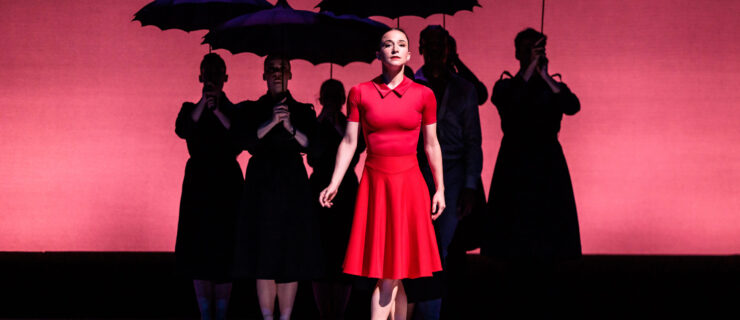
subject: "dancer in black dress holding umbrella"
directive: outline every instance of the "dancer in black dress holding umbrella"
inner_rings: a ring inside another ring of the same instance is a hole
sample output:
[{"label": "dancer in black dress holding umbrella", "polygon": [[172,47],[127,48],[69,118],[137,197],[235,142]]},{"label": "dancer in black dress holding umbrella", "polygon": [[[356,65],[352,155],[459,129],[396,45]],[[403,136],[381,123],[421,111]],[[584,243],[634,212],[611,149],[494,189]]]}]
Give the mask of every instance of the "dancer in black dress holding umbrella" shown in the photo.
[{"label": "dancer in black dress holding umbrella", "polygon": [[579,100],[564,83],[556,81],[548,74],[548,60],[545,53],[546,35],[530,28],[519,33],[515,38],[516,56],[520,63],[520,71],[512,78],[499,80],[494,86],[491,99],[501,118],[501,126],[504,133],[494,171],[489,196],[489,223],[481,249],[481,254],[498,258],[511,263],[513,293],[506,295],[513,298],[518,305],[531,305],[541,301],[543,307],[529,311],[540,312],[549,308],[557,297],[553,283],[555,264],[566,259],[581,257],[581,247],[576,207],[571,179],[562,148],[558,140],[563,115],[573,115],[580,110]]},{"label": "dancer in black dress holding umbrella", "polygon": [[548,61],[545,55],[545,36],[531,28],[519,33],[516,38],[516,58],[520,61],[521,69],[513,78],[499,80],[494,86],[491,100],[498,110],[504,135],[493,175],[489,203],[491,217],[494,221],[491,227],[498,231],[489,233],[490,239],[482,249],[482,254],[525,259],[556,259],[581,257],[581,249],[578,222],[572,185],[567,165],[558,138],[563,115],[573,115],[580,110],[579,100],[564,83],[555,81],[548,73]]},{"label": "dancer in black dress holding umbrella", "polygon": [[256,101],[247,101],[240,104],[240,108],[243,112],[238,125],[244,147],[251,155],[246,171],[244,192],[238,217],[235,259],[235,275],[241,278],[257,279],[257,294],[264,319],[273,319],[275,298],[279,299],[280,319],[290,319],[299,280],[312,280],[321,277],[322,267],[318,222],[314,208],[315,200],[312,196],[302,154],[308,151],[316,132],[316,116],[312,105],[297,102],[286,88],[292,76],[289,60],[269,56],[265,59],[263,76],[269,91]]},{"label": "dancer in black dress holding umbrella", "polygon": [[203,92],[200,101],[196,103],[184,102],[177,118],[175,130],[178,136],[186,140],[190,158],[187,162],[183,184],[175,252],[178,269],[193,280],[198,304],[202,319],[225,319],[231,288],[230,274],[233,257],[235,216],[243,183],[241,168],[235,157],[241,153],[241,149],[235,141],[232,125],[236,110],[222,90],[227,78],[225,62],[216,53],[209,53],[204,57],[200,67],[199,81],[203,83]]}]

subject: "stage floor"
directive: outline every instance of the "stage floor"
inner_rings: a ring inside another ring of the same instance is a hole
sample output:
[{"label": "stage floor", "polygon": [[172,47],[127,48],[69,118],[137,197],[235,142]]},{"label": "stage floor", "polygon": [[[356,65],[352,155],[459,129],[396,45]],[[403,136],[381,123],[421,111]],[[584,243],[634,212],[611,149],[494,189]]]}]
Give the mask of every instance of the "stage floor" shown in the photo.
[{"label": "stage floor", "polygon": [[[546,269],[551,272],[537,276],[527,267],[515,266],[469,253],[450,271],[449,292],[442,314],[448,319],[539,318],[560,314],[573,318],[599,319],[616,317],[649,318],[693,314],[705,319],[720,318],[725,311],[730,311],[737,316],[737,305],[740,300],[740,256],[666,256],[588,255],[579,260],[562,263]],[[197,319],[198,313],[191,281],[175,274],[174,253],[166,252],[0,252],[0,319],[81,319]],[[234,284],[230,309],[230,319],[261,319],[253,281],[241,281]],[[369,298],[374,281],[357,278],[348,307],[346,319],[369,319]],[[310,282],[299,284],[293,319],[318,319],[318,312],[313,301]]]}]

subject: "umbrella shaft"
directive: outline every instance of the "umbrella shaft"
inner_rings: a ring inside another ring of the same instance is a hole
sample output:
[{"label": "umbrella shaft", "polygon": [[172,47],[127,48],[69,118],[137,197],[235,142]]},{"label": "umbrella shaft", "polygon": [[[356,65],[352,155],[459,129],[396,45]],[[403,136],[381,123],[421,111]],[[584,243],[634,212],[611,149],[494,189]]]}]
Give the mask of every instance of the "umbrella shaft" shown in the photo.
[{"label": "umbrella shaft", "polygon": [[541,23],[541,29],[540,33],[544,33],[544,24],[545,6],[545,0],[543,0],[542,3]]}]

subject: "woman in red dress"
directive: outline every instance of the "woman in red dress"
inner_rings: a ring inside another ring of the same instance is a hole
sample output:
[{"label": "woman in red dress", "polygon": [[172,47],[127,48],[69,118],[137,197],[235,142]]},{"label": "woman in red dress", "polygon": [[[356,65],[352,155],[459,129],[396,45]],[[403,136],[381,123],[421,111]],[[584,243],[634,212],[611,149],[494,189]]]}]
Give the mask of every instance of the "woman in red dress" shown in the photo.
[{"label": "woman in red dress", "polygon": [[[442,270],[432,222],[445,208],[441,150],[436,135],[436,101],[432,91],[404,76],[404,67],[410,57],[408,36],[400,29],[392,29],[383,35],[377,57],[382,63],[382,75],[371,81],[357,85],[350,90],[348,102],[349,121],[342,141],[339,146],[333,175],[329,186],[321,192],[319,202],[329,208],[356,150],[360,122],[367,146],[367,155],[363,174],[359,185],[351,233],[343,268],[345,273],[379,279],[373,292],[371,314],[372,319],[387,319],[392,310],[395,319],[406,319],[406,296],[400,279],[408,278],[431,277],[433,272]],[[424,149],[434,176],[436,192],[430,201],[427,187],[419,169],[416,153],[420,129],[424,137]]]}]

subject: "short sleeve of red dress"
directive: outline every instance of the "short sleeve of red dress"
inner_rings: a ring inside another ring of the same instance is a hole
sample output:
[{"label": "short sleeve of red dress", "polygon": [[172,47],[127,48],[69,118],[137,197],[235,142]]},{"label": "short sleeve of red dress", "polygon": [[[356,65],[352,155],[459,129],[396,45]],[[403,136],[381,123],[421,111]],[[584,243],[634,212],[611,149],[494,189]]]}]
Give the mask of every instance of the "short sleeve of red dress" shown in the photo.
[{"label": "short sleeve of red dress", "polygon": [[355,122],[359,122],[359,112],[360,94],[360,89],[355,86],[351,88],[348,96],[347,107],[348,117],[348,121]]},{"label": "short sleeve of red dress", "polygon": [[423,100],[422,103],[422,125],[427,125],[436,123],[437,119],[436,118],[436,99],[431,89],[425,87],[422,95]]}]

